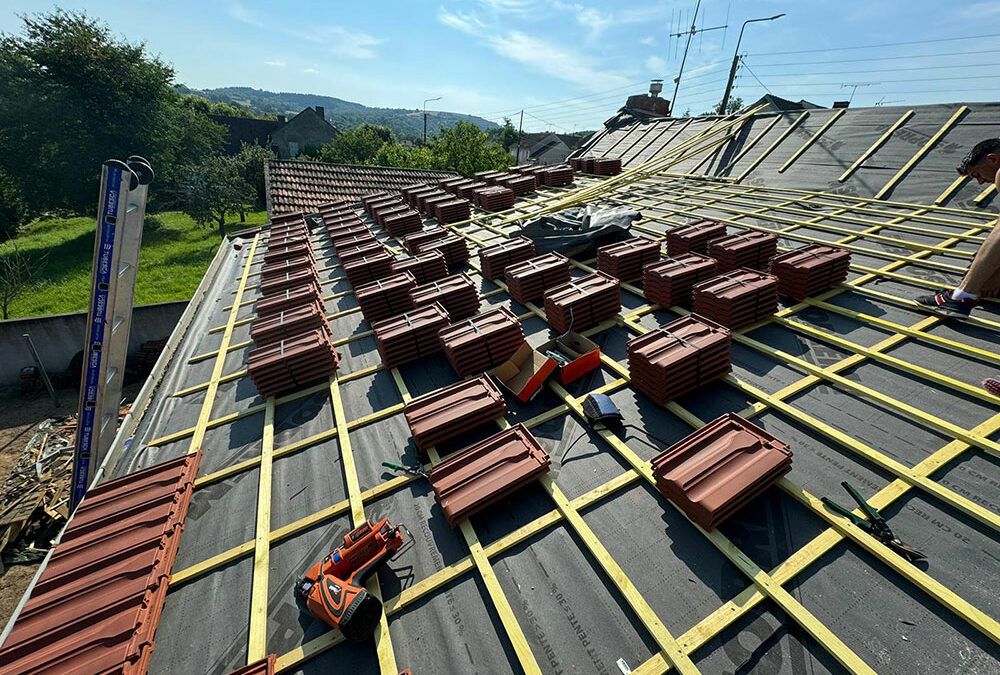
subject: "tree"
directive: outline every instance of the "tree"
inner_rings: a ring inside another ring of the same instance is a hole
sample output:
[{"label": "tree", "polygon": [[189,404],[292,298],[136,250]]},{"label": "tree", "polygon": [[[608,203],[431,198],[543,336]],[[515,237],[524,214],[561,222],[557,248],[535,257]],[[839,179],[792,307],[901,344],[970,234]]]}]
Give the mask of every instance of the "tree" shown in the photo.
[{"label": "tree", "polygon": [[724,112],[722,110],[722,101],[715,105],[712,110],[706,112],[705,115],[727,115],[735,113],[744,107],[744,100],[740,97],[732,97],[729,101]]},{"label": "tree", "polygon": [[430,149],[433,156],[434,168],[455,171],[469,178],[476,172],[493,169],[506,169],[511,163],[511,158],[500,144],[490,142],[487,133],[472,123],[459,121],[453,127],[441,130],[440,134],[431,141]]},{"label": "tree", "polygon": [[2,317],[5,321],[9,316],[10,303],[33,281],[37,269],[41,267],[44,261],[44,255],[40,258],[33,259],[12,240],[8,251],[0,257],[0,309],[2,309]]},{"label": "tree", "polygon": [[67,208],[77,212],[90,212],[94,208],[102,161],[137,154],[147,157],[158,174],[153,190],[166,187],[171,181],[171,170],[183,163],[197,161],[223,145],[225,130],[182,101],[172,87],[174,73],[171,67],[148,53],[144,44],[127,42],[114,36],[107,26],[81,13],[60,10],[23,17],[22,34],[0,34],[0,161],[0,167],[21,188],[29,209]]},{"label": "tree", "polygon": [[264,177],[264,162],[275,157],[275,153],[271,150],[255,144],[242,143],[240,152],[231,158],[236,164],[242,179],[256,191],[256,198],[255,205],[259,208],[265,208],[266,202],[266,193]]},{"label": "tree", "polygon": [[25,221],[27,217],[27,208],[20,189],[1,168],[0,170],[0,238],[6,239],[14,237],[17,233],[19,228]]},{"label": "tree", "polygon": [[396,143],[393,133],[388,127],[368,124],[364,124],[340,133],[330,142],[319,148],[316,158],[324,162],[343,164],[374,164],[379,152],[384,145]]},{"label": "tree", "polygon": [[423,146],[406,146],[396,143],[384,145],[376,157],[375,163],[380,166],[420,169],[434,169],[434,157],[430,148]]},{"label": "tree", "polygon": [[252,203],[256,197],[255,189],[246,182],[240,173],[240,166],[232,157],[214,156],[204,160],[198,164],[185,165],[181,171],[177,197],[181,210],[201,225],[215,222],[218,226],[220,236],[225,238],[226,215],[240,213],[247,203]]},{"label": "tree", "polygon": [[500,127],[488,130],[487,133],[488,137],[491,142],[499,143],[503,147],[505,151],[509,151],[510,147],[518,142],[519,136],[517,129],[514,128],[509,118],[505,117],[503,120],[504,124]]}]

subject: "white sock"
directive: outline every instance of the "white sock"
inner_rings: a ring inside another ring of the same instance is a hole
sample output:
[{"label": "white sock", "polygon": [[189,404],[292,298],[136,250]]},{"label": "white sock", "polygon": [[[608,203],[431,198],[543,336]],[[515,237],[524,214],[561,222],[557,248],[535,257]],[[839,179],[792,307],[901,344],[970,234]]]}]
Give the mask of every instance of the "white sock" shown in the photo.
[{"label": "white sock", "polygon": [[960,288],[957,288],[952,291],[951,298],[953,300],[974,300],[979,299],[977,295],[968,293]]}]

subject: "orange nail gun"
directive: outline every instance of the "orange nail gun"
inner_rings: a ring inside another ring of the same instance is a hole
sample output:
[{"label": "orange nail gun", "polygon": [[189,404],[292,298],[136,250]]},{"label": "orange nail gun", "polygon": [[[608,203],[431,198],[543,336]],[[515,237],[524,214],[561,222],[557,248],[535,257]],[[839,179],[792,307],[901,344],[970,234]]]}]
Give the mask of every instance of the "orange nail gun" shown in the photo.
[{"label": "orange nail gun", "polygon": [[364,587],[371,575],[395,556],[404,544],[401,525],[390,525],[387,518],[376,523],[368,521],[345,535],[343,544],[312,567],[296,585],[296,589],[304,598],[311,613],[341,631],[346,638],[355,641],[363,641],[373,634],[382,614],[382,603]]}]

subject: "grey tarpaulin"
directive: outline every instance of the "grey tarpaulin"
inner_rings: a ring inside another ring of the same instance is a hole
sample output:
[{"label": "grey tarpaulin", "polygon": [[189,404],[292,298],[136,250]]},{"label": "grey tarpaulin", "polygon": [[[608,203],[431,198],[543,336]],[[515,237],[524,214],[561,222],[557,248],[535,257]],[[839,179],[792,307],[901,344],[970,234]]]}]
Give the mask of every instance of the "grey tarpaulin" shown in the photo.
[{"label": "grey tarpaulin", "polygon": [[624,207],[598,207],[589,205],[585,207],[573,207],[551,214],[539,216],[526,220],[522,226],[519,234],[533,240],[537,254],[557,252],[569,257],[593,253],[597,247],[629,238],[630,225],[642,216],[638,211]]}]

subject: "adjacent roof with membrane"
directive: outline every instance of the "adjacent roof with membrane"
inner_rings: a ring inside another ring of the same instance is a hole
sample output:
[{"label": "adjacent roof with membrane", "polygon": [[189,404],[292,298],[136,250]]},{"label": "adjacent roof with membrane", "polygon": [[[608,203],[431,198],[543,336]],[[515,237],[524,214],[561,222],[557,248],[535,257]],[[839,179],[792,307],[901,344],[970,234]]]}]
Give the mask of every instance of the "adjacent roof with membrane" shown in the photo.
[{"label": "adjacent roof with membrane", "polygon": [[[636,285],[623,285],[621,315],[587,332],[602,350],[602,368],[564,388],[551,383],[528,405],[509,398],[505,423],[524,422],[553,458],[551,474],[452,529],[424,480],[385,474],[381,461],[419,461],[401,410],[406,399],[458,381],[443,356],[387,371],[320,227],[314,237],[331,324],[343,358],[339,377],[276,399],[261,400],[244,371],[265,232],[243,239],[241,252],[224,245],[123,434],[135,440],[117,452],[116,476],[202,448],[203,455],[150,665],[150,673],[224,673],[275,652],[278,672],[436,673],[616,672],[621,658],[636,672],[806,672],[955,673],[997,672],[1000,491],[996,478],[1000,451],[1000,402],[977,386],[984,375],[1000,370],[998,305],[987,301],[968,322],[947,321],[918,312],[910,297],[958,280],[995,217],[986,208],[960,208],[975,191],[960,185],[943,207],[933,202],[954,183],[954,159],[978,138],[993,106],[971,106],[950,126],[961,105],[914,109],[912,142],[895,135],[842,185],[835,180],[906,110],[849,110],[824,129],[837,155],[815,141],[784,171],[779,170],[837,111],[813,111],[776,145],[798,114],[639,122],[598,134],[585,153],[622,157],[633,170],[609,179],[580,175],[569,189],[541,189],[501,215],[477,212],[470,221],[449,226],[475,246],[502,241],[525,215],[577,204],[632,205],[644,214],[634,229],[650,238],[702,217],[720,219],[734,232],[751,229],[778,231],[782,250],[815,241],[836,241],[853,252],[848,282],[806,302],[785,304],[774,318],[734,332],[732,376],[661,408],[629,386],[626,341],[686,312],[649,305]],[[726,412],[738,412],[789,444],[794,454],[791,473],[714,532],[698,529],[653,488],[648,462],[659,450]],[[294,597],[293,582],[365,516],[406,524],[414,544],[377,576],[388,615],[376,643],[349,645],[308,613]],[[880,508],[897,534],[929,557],[914,567],[821,506],[820,495],[849,505],[844,479]],[[536,346],[552,337],[541,308],[513,302],[502,285],[483,279],[473,258],[469,273],[480,289],[483,309],[502,305],[521,317],[528,341]],[[608,392],[630,422],[652,434],[587,431],[579,406],[584,395]],[[497,431],[489,427],[441,446],[440,457]],[[916,163],[881,198],[873,198],[914,155]],[[696,165],[724,166],[735,159],[735,168],[692,177]],[[561,451],[583,433],[569,458],[560,464]],[[584,275],[595,262],[577,261],[573,275]],[[774,124],[743,157],[738,152]]]}]

